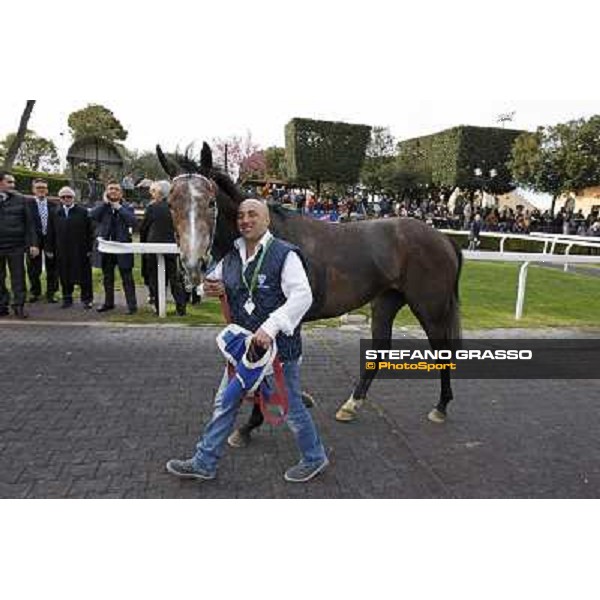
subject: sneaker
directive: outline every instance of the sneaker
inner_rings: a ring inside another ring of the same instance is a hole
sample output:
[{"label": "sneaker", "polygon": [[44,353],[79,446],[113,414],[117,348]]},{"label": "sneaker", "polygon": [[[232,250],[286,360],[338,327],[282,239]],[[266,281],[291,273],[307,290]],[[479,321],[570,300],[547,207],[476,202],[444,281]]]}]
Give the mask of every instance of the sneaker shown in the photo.
[{"label": "sneaker", "polygon": [[212,474],[202,469],[195,467],[192,459],[182,460],[172,459],[167,462],[166,468],[169,473],[181,478],[191,479],[210,480],[215,478],[215,473]]},{"label": "sneaker", "polygon": [[310,465],[301,462],[287,470],[284,475],[284,479],[289,482],[296,482],[294,483],[307,482],[323,471],[329,465],[329,461],[326,457],[322,462],[316,464]]},{"label": "sneaker", "polygon": [[48,296],[46,300],[48,304],[54,304],[58,302],[54,296]]},{"label": "sneaker", "polygon": [[85,310],[89,310],[92,309],[93,306],[91,301],[87,301],[83,302],[83,307]]}]

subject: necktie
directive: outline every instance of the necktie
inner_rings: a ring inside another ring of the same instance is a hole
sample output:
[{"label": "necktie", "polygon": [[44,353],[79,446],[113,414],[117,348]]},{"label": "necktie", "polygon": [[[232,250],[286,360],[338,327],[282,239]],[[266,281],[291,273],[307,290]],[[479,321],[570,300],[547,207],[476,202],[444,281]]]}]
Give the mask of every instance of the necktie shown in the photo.
[{"label": "necktie", "polygon": [[48,216],[48,211],[47,202],[39,202],[38,207],[39,207],[39,211],[42,227],[42,232],[45,236],[47,232]]}]

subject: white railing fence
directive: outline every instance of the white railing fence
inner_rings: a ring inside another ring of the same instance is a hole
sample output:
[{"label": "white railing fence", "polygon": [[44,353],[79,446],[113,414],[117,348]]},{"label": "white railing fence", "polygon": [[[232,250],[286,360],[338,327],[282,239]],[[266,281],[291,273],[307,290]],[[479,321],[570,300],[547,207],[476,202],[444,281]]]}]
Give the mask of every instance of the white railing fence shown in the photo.
[{"label": "white railing fence", "polygon": [[157,254],[158,280],[158,299],[159,317],[163,318],[166,317],[166,282],[165,255],[170,254],[179,254],[179,249],[176,243],[126,243],[110,241],[98,237],[98,250],[103,253],[116,254]]}]

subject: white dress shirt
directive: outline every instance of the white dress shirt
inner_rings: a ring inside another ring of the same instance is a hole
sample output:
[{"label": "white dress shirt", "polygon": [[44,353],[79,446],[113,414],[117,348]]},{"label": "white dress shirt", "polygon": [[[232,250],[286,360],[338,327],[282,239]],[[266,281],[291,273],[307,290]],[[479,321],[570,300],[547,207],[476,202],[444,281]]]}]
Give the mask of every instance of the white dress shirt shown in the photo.
[{"label": "white dress shirt", "polygon": [[[281,279],[281,288],[286,298],[286,302],[272,313],[260,327],[265,331],[273,340],[280,331],[291,336],[314,300],[305,269],[297,253],[292,251],[287,254],[282,268]],[[260,248],[265,246],[273,236],[268,230],[259,241],[252,256],[246,257],[246,241],[241,237],[235,240],[234,244],[240,255],[243,271],[255,259]],[[223,261],[221,260],[207,276],[208,279],[221,281],[223,276]]]}]

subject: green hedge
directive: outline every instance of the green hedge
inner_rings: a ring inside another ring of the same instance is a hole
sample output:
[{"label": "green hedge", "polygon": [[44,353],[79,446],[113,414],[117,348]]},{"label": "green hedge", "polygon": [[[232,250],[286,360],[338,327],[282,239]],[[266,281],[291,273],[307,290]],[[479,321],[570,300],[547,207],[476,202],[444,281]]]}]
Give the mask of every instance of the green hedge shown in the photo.
[{"label": "green hedge", "polygon": [[26,194],[32,194],[32,181],[38,178],[42,178],[48,182],[49,195],[56,196],[61,187],[70,185],[70,179],[62,174],[50,174],[42,172],[36,172],[20,167],[13,167],[10,172],[15,176],[16,187],[19,192]]},{"label": "green hedge", "polygon": [[[398,144],[399,159],[404,164],[419,171],[430,174],[430,184],[453,187],[458,186],[464,189],[485,189],[495,193],[504,193],[513,189],[510,172],[507,165],[510,158],[513,141],[523,132],[519,130],[468,126],[460,126],[431,135],[403,141]],[[479,167],[483,173],[483,177],[477,177],[474,172]],[[489,173],[492,168],[497,171],[496,177],[490,178]]]},{"label": "green hedge", "polygon": [[285,126],[286,154],[289,178],[295,181],[354,184],[358,182],[371,132],[371,126],[295,118]]}]

